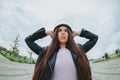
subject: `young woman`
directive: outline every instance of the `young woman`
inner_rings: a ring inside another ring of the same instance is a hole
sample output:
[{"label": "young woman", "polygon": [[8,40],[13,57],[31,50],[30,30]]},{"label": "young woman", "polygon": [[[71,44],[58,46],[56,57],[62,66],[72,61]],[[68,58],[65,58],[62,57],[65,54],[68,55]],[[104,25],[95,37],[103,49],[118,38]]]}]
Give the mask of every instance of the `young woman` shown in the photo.
[{"label": "young woman", "polygon": [[[30,49],[36,53],[39,57],[38,57],[34,72],[32,80],[92,80],[91,72],[89,63],[88,58],[87,58],[85,53],[89,51],[96,43],[98,39],[98,36],[86,30],[82,29],[81,32],[73,31],[72,30],[69,25],[65,24],[60,24],[56,26],[53,32],[51,31],[46,31],[45,28],[42,28],[26,38],[25,40]],[[42,47],[36,44],[35,41],[43,38],[48,35],[50,35],[52,38],[52,40],[50,45],[46,47]],[[76,36],[78,36],[83,37],[89,39],[84,45],[78,44],[75,43],[74,38]]]}]

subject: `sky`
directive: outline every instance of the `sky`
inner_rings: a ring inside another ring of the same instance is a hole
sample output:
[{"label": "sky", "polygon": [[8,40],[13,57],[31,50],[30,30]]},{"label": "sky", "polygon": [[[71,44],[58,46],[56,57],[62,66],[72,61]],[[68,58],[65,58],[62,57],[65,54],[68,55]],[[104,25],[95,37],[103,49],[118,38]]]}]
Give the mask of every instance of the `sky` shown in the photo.
[{"label": "sky", "polygon": [[[0,0],[0,46],[2,46],[10,50],[11,48],[10,44],[13,44],[13,42],[18,34],[19,34],[19,41],[20,39],[19,45],[20,55],[27,56],[29,56],[27,51],[31,51],[26,44],[24,40],[25,38],[26,37],[30,35],[37,30],[43,27],[47,30],[53,30],[56,25],[61,23],[65,23],[71,26],[72,30],[79,31],[83,28],[92,32],[98,35],[99,38],[96,44],[87,54],[88,58],[91,59],[96,59],[102,57],[106,52],[110,54],[114,53],[116,49],[120,49],[120,44],[119,39],[120,41],[120,17],[119,19],[120,11],[120,1],[118,0]],[[51,40],[52,39],[48,36],[44,38],[37,40],[36,43],[41,46],[46,46],[50,44]],[[77,43],[79,43],[84,44],[87,40],[87,39],[80,37],[75,37],[76,44]],[[33,54],[33,58],[37,59],[37,55]]]}]

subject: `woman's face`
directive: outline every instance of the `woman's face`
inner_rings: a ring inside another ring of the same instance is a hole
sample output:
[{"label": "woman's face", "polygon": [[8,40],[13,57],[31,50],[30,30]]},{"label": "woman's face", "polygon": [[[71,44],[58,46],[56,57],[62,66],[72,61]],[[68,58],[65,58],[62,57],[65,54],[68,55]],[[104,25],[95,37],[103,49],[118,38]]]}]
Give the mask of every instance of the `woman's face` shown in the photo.
[{"label": "woman's face", "polygon": [[68,31],[67,27],[63,26],[61,26],[60,28],[59,26],[58,33],[58,39],[60,43],[61,44],[66,44],[68,40]]}]

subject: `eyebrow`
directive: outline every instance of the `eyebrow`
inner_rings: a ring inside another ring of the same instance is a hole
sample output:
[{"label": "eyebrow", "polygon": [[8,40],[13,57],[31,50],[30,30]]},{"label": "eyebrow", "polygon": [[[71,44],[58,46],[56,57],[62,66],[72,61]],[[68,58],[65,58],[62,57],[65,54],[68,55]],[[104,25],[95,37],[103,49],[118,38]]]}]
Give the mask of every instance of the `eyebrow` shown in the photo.
[{"label": "eyebrow", "polygon": [[[64,29],[69,29],[65,27]],[[61,29],[61,28],[62,27],[58,28]]]},{"label": "eyebrow", "polygon": [[[64,30],[69,30],[66,28],[64,28]],[[61,28],[58,29],[61,30]]]}]

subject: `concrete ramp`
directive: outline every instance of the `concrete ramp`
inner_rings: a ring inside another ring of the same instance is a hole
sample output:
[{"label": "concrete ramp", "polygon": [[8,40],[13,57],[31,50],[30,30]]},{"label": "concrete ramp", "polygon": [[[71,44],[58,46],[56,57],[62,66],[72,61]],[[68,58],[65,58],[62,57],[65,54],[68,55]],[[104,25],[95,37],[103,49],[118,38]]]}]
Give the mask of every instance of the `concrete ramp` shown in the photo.
[{"label": "concrete ramp", "polygon": [[0,80],[31,80],[32,78],[34,67],[34,65],[29,64],[25,64],[13,62],[8,60],[9,59],[4,58],[0,53]]},{"label": "concrete ramp", "polygon": [[92,64],[91,62],[92,76],[93,74],[93,80],[120,80],[120,59],[115,59],[115,60],[104,62],[96,63]]},{"label": "concrete ramp", "polygon": [[[0,80],[32,80],[33,70],[34,72],[34,66],[36,65],[30,64],[23,64],[10,61],[2,56],[0,54]],[[120,80],[120,59],[118,59],[114,60],[105,62],[98,63],[92,64],[94,63],[90,63],[91,65],[93,80]]]}]

